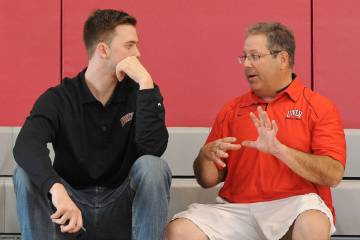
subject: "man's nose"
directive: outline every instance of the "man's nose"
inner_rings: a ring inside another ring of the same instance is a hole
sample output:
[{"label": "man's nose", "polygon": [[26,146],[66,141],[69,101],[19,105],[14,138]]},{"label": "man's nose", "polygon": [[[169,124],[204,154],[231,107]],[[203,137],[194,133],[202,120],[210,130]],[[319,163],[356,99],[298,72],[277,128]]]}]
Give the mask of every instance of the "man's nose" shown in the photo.
[{"label": "man's nose", "polygon": [[252,67],[252,61],[250,61],[248,55],[245,59],[243,64],[245,68],[250,67]]},{"label": "man's nose", "polygon": [[135,54],[133,54],[137,57],[141,57],[141,54],[137,46],[135,46]]}]

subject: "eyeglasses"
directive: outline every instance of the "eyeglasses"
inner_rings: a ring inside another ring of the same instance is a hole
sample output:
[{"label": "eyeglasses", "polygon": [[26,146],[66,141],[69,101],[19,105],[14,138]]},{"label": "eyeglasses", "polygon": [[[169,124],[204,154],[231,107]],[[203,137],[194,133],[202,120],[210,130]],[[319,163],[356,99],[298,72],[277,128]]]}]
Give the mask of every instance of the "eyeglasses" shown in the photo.
[{"label": "eyeglasses", "polygon": [[278,50],[276,51],[269,51],[271,52],[266,54],[262,54],[254,53],[248,54],[241,56],[238,57],[238,61],[240,64],[244,64],[247,58],[250,62],[254,63],[259,61],[260,59],[261,58],[270,55],[278,54],[279,53],[284,50]]}]

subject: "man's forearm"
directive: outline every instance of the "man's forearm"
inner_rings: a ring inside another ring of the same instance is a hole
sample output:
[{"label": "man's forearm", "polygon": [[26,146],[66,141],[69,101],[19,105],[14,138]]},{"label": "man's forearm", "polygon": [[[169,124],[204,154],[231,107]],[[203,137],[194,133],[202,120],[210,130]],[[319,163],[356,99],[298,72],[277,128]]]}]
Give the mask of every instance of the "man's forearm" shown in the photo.
[{"label": "man's forearm", "polygon": [[282,161],[291,169],[296,173],[307,180],[317,184],[322,185],[334,187],[339,184],[342,179],[344,171],[344,168],[340,162],[332,158],[327,156],[323,156],[315,155],[303,152],[289,147],[282,144],[278,152],[273,155]]},{"label": "man's forearm", "polygon": [[137,145],[140,154],[149,154],[159,156],[163,154],[166,148],[168,140],[168,132],[165,123],[165,110],[163,104],[163,99],[158,88],[157,87],[152,89],[146,89],[139,91],[138,96],[137,102],[136,117],[136,124],[135,141]]},{"label": "man's forearm", "polygon": [[49,151],[46,144],[50,139],[48,131],[51,127],[48,121],[42,118],[31,119],[31,118],[26,121],[19,134],[14,147],[13,152],[15,160],[20,167],[24,169],[30,179],[40,190],[46,196],[51,185],[56,182],[60,182],[60,178],[53,168],[51,162],[49,155]]},{"label": "man's forearm", "polygon": [[196,159],[195,160],[193,165],[195,176],[199,184],[204,188],[209,188],[214,186],[223,181],[224,175],[224,170],[218,170],[218,169],[214,163],[205,159],[200,152]]}]

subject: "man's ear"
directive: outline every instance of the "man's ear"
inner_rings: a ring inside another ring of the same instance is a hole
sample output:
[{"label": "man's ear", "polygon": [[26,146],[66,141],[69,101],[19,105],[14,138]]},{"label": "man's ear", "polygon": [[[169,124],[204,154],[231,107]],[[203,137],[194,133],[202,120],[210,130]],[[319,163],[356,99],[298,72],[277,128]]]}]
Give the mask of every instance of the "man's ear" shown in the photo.
[{"label": "man's ear", "polygon": [[285,69],[289,68],[290,64],[289,62],[290,58],[289,60],[289,56],[288,52],[284,51],[280,51],[282,52],[278,53],[279,55],[281,67],[281,69]]},{"label": "man's ear", "polygon": [[105,42],[99,42],[96,47],[95,51],[100,57],[104,59],[108,58],[110,54],[110,50],[108,46]]}]

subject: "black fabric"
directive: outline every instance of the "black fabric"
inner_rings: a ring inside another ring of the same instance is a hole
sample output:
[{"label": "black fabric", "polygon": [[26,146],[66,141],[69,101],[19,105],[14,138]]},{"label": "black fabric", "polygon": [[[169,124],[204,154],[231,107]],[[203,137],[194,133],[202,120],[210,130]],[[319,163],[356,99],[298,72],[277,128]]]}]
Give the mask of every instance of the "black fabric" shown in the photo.
[{"label": "black fabric", "polygon": [[[166,148],[168,139],[168,134],[165,124],[165,112],[162,97],[158,88],[139,90],[139,85],[134,81],[126,76],[124,80],[118,83],[110,99],[104,107],[91,93],[85,82],[84,70],[73,79],[65,78],[60,85],[49,89],[36,101],[30,114],[23,126],[16,141],[14,152],[15,160],[27,173],[32,181],[46,195],[53,184],[60,181],[60,176],[72,186],[79,189],[84,187],[96,185],[110,187],[118,187],[127,176],[134,161],[142,155],[149,154],[161,157]],[[52,167],[49,156],[49,152],[46,146],[48,142],[52,142],[55,153],[55,159]]]}]

